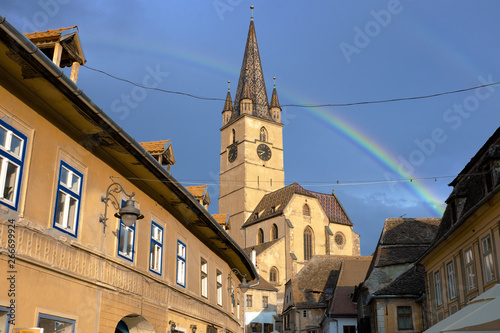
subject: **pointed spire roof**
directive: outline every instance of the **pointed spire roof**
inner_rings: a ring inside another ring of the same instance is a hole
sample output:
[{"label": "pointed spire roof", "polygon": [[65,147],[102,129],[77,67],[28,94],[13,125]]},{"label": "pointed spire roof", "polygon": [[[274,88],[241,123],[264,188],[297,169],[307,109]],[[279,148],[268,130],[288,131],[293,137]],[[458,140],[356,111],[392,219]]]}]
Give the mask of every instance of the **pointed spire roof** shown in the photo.
[{"label": "pointed spire roof", "polygon": [[[271,108],[274,107],[280,108],[280,106],[276,89],[276,85],[274,84],[271,100],[270,106]],[[275,80],[276,78],[277,77],[272,78]]]},{"label": "pointed spire roof", "polygon": [[269,107],[267,95],[263,73],[254,25],[253,16],[250,25],[245,50],[244,56],[241,68],[240,75],[235,100],[232,118],[237,118],[240,114],[240,102],[242,98],[249,98],[254,102],[253,115],[265,119],[272,120],[272,119],[269,113]]},{"label": "pointed spire roof", "polygon": [[[230,91],[230,87],[228,87],[228,90],[226,98],[225,103],[223,110],[223,112],[226,111],[233,111],[233,107],[232,102]],[[228,81],[228,84],[230,84],[230,81]]]}]

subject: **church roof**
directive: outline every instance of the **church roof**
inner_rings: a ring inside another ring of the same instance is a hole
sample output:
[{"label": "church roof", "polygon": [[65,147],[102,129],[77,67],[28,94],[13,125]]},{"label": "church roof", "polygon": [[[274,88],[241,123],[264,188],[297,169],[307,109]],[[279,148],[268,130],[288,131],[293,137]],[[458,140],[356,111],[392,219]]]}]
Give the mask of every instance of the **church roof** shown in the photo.
[{"label": "church roof", "polygon": [[328,218],[330,223],[336,223],[348,225],[352,225],[350,219],[335,195],[333,194],[325,194],[306,190],[297,183],[294,183],[285,187],[265,195],[261,200],[245,223],[244,222],[243,227],[247,227],[266,219],[283,214],[283,211],[290,201],[294,194],[299,194],[317,198],[324,211]]},{"label": "church roof", "polygon": [[264,78],[253,20],[251,20],[245,50],[244,56],[241,68],[239,80],[237,89],[232,117],[234,119],[240,116],[240,101],[244,98],[248,98],[252,100],[254,106],[252,115],[265,119],[273,121],[269,113],[269,107],[268,100]]}]

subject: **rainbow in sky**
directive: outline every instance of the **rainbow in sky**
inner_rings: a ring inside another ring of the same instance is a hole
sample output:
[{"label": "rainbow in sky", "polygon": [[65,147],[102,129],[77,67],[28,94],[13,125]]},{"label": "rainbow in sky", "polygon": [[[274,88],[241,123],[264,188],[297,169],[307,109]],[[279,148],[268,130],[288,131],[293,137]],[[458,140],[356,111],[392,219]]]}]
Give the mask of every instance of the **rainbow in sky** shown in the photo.
[{"label": "rainbow in sky", "polygon": [[[442,200],[432,193],[418,180],[400,168],[396,160],[389,151],[384,149],[382,145],[376,143],[376,140],[367,136],[350,124],[328,112],[323,108],[309,107],[301,108],[312,116],[325,123],[333,130],[343,136],[349,142],[369,156],[370,158],[382,168],[401,179],[406,179],[406,188],[415,198],[424,203],[426,207],[433,215],[442,216],[444,209]],[[144,45],[144,48],[138,47],[133,49],[142,52],[146,51],[152,55],[156,55],[167,56],[180,62],[204,68],[211,68],[229,75],[229,77],[236,77],[240,74],[238,68],[200,54],[186,50],[177,49],[173,50],[160,45]],[[286,96],[287,100],[294,104],[303,105],[315,104],[306,102],[307,98],[298,98],[296,93],[292,93],[282,88],[278,93],[281,96]],[[130,45],[125,43],[121,44],[115,42],[115,47],[122,48],[130,52]],[[101,44],[100,40],[93,40],[94,43]]]}]

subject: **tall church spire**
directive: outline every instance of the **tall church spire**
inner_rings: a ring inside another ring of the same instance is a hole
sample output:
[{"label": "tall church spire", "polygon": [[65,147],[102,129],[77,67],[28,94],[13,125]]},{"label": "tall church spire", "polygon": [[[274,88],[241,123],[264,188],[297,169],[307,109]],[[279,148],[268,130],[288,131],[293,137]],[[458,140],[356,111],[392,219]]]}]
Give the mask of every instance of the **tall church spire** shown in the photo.
[{"label": "tall church spire", "polygon": [[265,119],[272,120],[269,111],[269,106],[265,84],[258,46],[252,14],[245,50],[244,56],[241,68],[239,80],[235,98],[235,100],[232,118],[235,118],[244,113],[240,111],[240,103],[242,99],[247,98],[251,100],[253,105],[252,115]]}]

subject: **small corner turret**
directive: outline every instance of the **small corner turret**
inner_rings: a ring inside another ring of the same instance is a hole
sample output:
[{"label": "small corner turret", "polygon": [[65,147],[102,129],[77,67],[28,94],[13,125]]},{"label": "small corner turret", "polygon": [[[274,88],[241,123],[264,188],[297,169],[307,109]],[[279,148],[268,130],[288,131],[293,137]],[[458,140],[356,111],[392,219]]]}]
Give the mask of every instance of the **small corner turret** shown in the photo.
[{"label": "small corner turret", "polygon": [[230,121],[233,110],[232,99],[231,100],[230,87],[230,81],[228,81],[228,90],[226,98],[224,107],[222,112],[223,122],[223,126],[227,124]]},{"label": "small corner turret", "polygon": [[280,123],[281,121],[281,109],[278,98],[276,87],[276,77],[273,77],[274,83],[270,106],[270,114],[273,120]]}]

